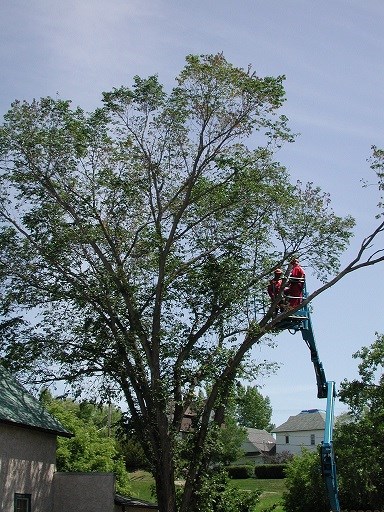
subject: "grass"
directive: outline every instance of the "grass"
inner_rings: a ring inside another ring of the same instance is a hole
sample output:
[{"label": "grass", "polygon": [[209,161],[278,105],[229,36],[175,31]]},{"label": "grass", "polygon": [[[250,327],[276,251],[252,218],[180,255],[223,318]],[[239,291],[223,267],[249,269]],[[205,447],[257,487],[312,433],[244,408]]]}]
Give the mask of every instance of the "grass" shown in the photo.
[{"label": "grass", "polygon": [[[281,479],[266,480],[262,479],[248,478],[250,479],[233,479],[229,481],[229,485],[240,489],[252,491],[258,489],[262,491],[260,498],[260,501],[254,510],[254,512],[263,512],[274,505],[277,505],[273,512],[285,512],[282,506],[277,504],[281,501],[282,495],[285,489],[285,481]],[[151,475],[144,471],[137,471],[130,474],[130,479],[132,487],[132,495],[138,498],[149,501],[155,501],[151,491],[154,481]]]},{"label": "grass", "polygon": [[248,479],[236,479],[230,480],[230,485],[237,488],[245,490],[259,490],[262,492],[260,496],[260,501],[253,511],[256,512],[262,512],[276,504],[275,512],[284,512],[283,506],[278,505],[281,501],[282,496],[285,489],[285,481],[282,479],[262,479],[250,478]]},{"label": "grass", "polygon": [[132,489],[132,495],[137,498],[148,501],[152,502],[156,501],[152,493],[152,489],[154,484],[154,479],[149,473],[144,471],[139,470],[130,474],[130,481]]}]

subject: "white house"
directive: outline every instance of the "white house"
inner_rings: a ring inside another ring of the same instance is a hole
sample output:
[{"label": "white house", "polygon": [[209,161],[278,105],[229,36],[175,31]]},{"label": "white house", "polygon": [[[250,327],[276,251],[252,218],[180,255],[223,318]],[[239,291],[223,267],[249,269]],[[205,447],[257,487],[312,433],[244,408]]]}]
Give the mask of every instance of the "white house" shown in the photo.
[{"label": "white house", "polygon": [[290,416],[286,422],[277,427],[272,431],[276,436],[276,454],[280,454],[284,452],[288,452],[294,455],[301,452],[302,447],[315,451],[323,439],[325,426],[325,412],[317,409],[302,410],[297,416]]}]

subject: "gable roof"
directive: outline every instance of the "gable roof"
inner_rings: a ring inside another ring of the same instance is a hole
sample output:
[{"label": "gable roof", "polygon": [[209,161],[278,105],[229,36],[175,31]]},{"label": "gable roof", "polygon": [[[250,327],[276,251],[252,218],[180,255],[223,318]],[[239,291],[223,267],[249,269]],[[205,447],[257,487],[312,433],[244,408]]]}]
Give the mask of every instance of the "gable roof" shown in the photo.
[{"label": "gable roof", "polygon": [[325,426],[325,412],[317,409],[313,409],[309,410],[305,410],[301,411],[298,415],[294,416],[290,416],[288,420],[273,430],[274,433],[283,432],[307,431],[316,430],[324,430]]},{"label": "gable roof", "polygon": [[242,445],[243,450],[247,453],[255,452],[262,453],[269,453],[275,446],[276,442],[273,436],[265,430],[252,428],[246,428],[247,434],[247,440],[244,441]]},{"label": "gable roof", "polygon": [[10,372],[8,372],[0,363],[0,423],[5,423],[44,431],[66,437],[72,437],[73,434],[68,431],[52,416],[45,410],[41,403],[20,384],[14,378]]}]

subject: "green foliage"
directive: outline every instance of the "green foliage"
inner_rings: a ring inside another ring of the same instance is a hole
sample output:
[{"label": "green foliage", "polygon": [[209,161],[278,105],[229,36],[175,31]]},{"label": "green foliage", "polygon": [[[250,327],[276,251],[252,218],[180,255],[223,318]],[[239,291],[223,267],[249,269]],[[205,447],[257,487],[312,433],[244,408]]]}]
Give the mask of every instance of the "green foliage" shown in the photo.
[{"label": "green foliage", "polygon": [[384,361],[384,339],[383,335],[377,335],[375,342],[369,347],[364,347],[353,356],[360,359],[359,368],[360,379],[356,379],[350,382],[344,381],[341,386],[340,399],[350,407],[352,421],[343,423],[337,427],[334,441],[338,467],[341,503],[344,508],[363,509],[380,509],[384,507],[384,456],[381,448],[384,431],[384,379],[383,375]]},{"label": "green foliage", "polygon": [[237,425],[233,419],[227,417],[225,423],[221,428],[219,432],[219,437],[218,441],[220,449],[220,455],[218,456],[219,462],[222,462],[226,465],[235,461],[241,457],[244,453],[241,447],[242,443],[247,439],[247,435],[245,430]]},{"label": "green foliage", "polygon": [[250,478],[253,476],[254,470],[254,466],[250,465],[235,465],[233,466],[229,466],[226,468],[229,478],[234,479],[245,479]]},{"label": "green foliage", "polygon": [[123,452],[125,463],[126,468],[130,471],[134,471],[140,469],[149,469],[149,463],[142,446],[135,438],[128,438],[121,441],[121,451]]},{"label": "green foliage", "polygon": [[[57,438],[57,471],[99,472],[113,472],[116,477],[116,487],[119,493],[129,495],[131,488],[128,475],[116,439],[112,433],[108,431],[107,423],[108,419],[108,410],[99,408],[89,403],[77,403],[70,400],[52,399],[45,393],[42,399],[47,410],[59,420],[68,430],[75,435],[71,438]],[[118,411],[114,410],[115,416]]]},{"label": "green foliage", "polygon": [[239,424],[245,427],[260,429],[271,431],[273,427],[271,423],[272,409],[269,397],[263,397],[263,396],[256,387],[246,386],[237,385],[237,396],[236,400],[237,404],[236,413]]},{"label": "green foliage", "polygon": [[318,452],[310,452],[304,449],[300,456],[295,456],[293,460],[287,464],[286,471],[286,483],[287,491],[283,496],[284,512],[329,512],[329,504],[325,490],[325,485],[322,479],[320,471],[320,460]]},{"label": "green foliage", "polygon": [[265,479],[281,479],[285,478],[286,464],[261,464],[255,466],[254,470],[254,474],[256,478]]},{"label": "green foliage", "polygon": [[[381,448],[384,431],[384,379],[383,375],[384,361],[384,337],[378,334],[375,342],[369,347],[364,347],[354,354],[354,358],[360,358],[359,369],[360,378],[350,382],[346,380],[341,384],[340,399],[350,407],[349,418],[337,423],[334,434],[334,448],[336,453],[340,503],[343,510],[369,510],[384,508],[384,472],[384,456]],[[319,489],[318,456],[307,454],[300,458],[296,458],[288,465],[287,476],[287,493],[285,497],[286,512],[304,512]],[[300,495],[304,508],[298,506]],[[329,510],[326,506],[317,510]]]},{"label": "green foliage", "polygon": [[212,472],[201,479],[200,484],[195,496],[196,502],[193,509],[199,512],[252,512],[255,505],[259,502],[260,491],[256,490],[252,491],[245,491],[228,485],[228,478],[225,471],[220,471],[216,472]]},{"label": "green foliage", "polygon": [[353,219],[335,216],[327,195],[312,184],[291,183],[287,170],[274,159],[273,150],[294,139],[285,117],[277,112],[284,100],[283,77],[259,77],[250,69],[235,67],[220,55],[189,56],[173,90],[165,91],[157,76],[135,77],[132,87],[120,87],[104,94],[102,107],[90,113],[72,107],[70,101],[50,98],[13,102],[0,129],[0,312],[5,329],[0,329],[0,353],[5,364],[41,381],[66,379],[79,395],[89,389],[103,397],[124,396],[133,424],[156,477],[160,507],[174,504],[173,477],[178,435],[183,417],[200,389],[209,389],[196,421],[182,512],[187,511],[199,473],[208,471],[217,450],[212,448],[211,419],[220,428],[232,383],[246,371],[248,350],[264,336],[269,317],[255,319],[255,303],[259,315],[263,310],[266,277],[274,267],[286,264],[294,252],[322,279],[337,269],[339,256],[350,240]]}]

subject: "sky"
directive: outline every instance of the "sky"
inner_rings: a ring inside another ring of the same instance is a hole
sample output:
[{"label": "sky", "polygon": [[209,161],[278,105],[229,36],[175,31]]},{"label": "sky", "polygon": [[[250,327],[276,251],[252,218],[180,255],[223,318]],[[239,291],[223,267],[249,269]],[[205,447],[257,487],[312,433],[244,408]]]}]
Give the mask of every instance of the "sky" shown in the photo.
[{"label": "sky", "polygon": [[[249,63],[259,76],[285,75],[286,101],[280,112],[289,118],[292,130],[299,134],[295,143],[283,147],[275,157],[289,170],[293,180],[310,181],[330,193],[334,210],[339,215],[352,215],[357,221],[354,239],[341,261],[345,264],[353,258],[363,238],[372,232],[377,224],[375,216],[379,195],[375,186],[362,187],[361,179],[373,184],[375,177],[369,166],[372,144],[384,148],[384,63],[384,3],[379,0],[226,0],[27,0],[1,0],[0,25],[0,117],[15,99],[24,100],[49,96],[70,100],[89,112],[101,105],[101,93],[122,85],[131,86],[133,76],[159,75],[160,80],[168,89],[175,84],[174,79],[184,65],[186,55],[223,53],[227,60],[236,66],[247,68]],[[362,270],[347,277],[314,300],[312,318],[318,350],[328,379],[337,383],[357,377],[357,361],[352,356],[357,350],[372,343],[376,332],[384,332],[380,284],[383,278],[383,265]],[[317,399],[316,381],[308,349],[299,333],[293,336],[285,331],[275,338],[275,349],[262,345],[253,349],[253,356],[260,361],[266,359],[279,362],[281,367],[273,376],[256,378],[253,384],[262,385],[260,392],[270,398],[273,411],[272,420],[277,426],[304,409],[325,409],[325,401]],[[307,269],[307,288],[311,292],[318,284]],[[343,404],[336,402],[336,415],[347,409]]]}]

